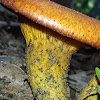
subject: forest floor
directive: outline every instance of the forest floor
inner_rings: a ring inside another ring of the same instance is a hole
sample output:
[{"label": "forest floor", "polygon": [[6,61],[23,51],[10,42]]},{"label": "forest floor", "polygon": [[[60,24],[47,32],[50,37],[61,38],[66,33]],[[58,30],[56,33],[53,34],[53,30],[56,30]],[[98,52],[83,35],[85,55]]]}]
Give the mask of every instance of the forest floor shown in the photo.
[{"label": "forest floor", "polygon": [[[25,56],[25,48],[26,46],[24,38],[21,32],[17,17],[16,15],[10,12],[5,9],[0,5],[0,100],[32,100],[33,98],[29,83],[28,82],[26,71]],[[71,63],[69,67],[69,74],[68,81],[71,93],[71,99],[69,100],[76,100],[77,95],[81,92],[82,88],[86,86],[91,78],[95,75],[95,70],[94,70],[96,66],[100,67],[100,50],[97,49],[89,46],[86,46],[86,47],[80,50],[72,56]]]}]

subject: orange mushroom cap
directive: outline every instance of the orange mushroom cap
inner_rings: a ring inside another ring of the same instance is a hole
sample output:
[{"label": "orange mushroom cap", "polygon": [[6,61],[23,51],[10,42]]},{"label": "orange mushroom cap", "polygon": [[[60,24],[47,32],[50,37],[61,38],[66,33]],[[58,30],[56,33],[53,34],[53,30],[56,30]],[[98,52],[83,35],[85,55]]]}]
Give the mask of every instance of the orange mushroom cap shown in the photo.
[{"label": "orange mushroom cap", "polygon": [[97,48],[100,48],[100,21],[93,18],[87,16],[83,14],[60,5],[48,0],[0,0],[0,4],[1,3],[9,7],[15,11],[16,13],[16,11],[25,16],[29,18],[37,23],[42,24],[42,25],[47,27],[58,32],[59,33],[68,37],[75,39],[84,43],[88,44]]}]

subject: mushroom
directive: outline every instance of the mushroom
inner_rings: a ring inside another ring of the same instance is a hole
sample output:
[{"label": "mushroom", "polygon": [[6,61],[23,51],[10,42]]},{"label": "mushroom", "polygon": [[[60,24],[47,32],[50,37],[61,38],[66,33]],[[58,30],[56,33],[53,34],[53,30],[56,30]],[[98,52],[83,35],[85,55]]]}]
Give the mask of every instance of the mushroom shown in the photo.
[{"label": "mushroom", "polygon": [[67,100],[70,96],[68,85],[66,81],[68,81],[66,79],[68,75],[68,66],[70,61],[71,55],[79,49],[85,46],[85,44],[88,44],[97,48],[100,48],[100,34],[99,36],[100,28],[100,21],[93,18],[87,16],[78,12],[65,7],[48,0],[0,0],[0,3],[12,9],[16,12],[22,15],[17,15],[19,16],[19,20],[21,24],[21,29],[24,36],[26,40],[27,47],[26,52],[26,56],[27,70],[31,87],[34,95],[37,99],[38,100]]}]

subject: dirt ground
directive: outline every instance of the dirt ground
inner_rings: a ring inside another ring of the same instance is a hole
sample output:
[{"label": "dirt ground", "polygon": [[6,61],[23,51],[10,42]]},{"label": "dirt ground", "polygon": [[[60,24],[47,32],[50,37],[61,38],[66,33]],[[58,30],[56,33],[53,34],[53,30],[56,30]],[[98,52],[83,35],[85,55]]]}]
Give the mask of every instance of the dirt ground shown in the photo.
[{"label": "dirt ground", "polygon": [[[4,8],[0,5],[0,100],[33,100],[33,98],[30,86],[28,82],[25,65],[26,67],[25,60],[25,48],[26,46],[24,38],[20,30],[20,26],[16,15],[10,12]],[[78,53],[73,54],[69,68],[69,74],[68,81],[71,93],[71,99],[69,100],[75,100],[75,99],[80,92],[83,87],[87,85],[90,79],[95,75],[95,71],[94,70],[96,66],[100,67],[100,50],[97,49],[89,46],[86,46],[86,47],[77,52]]]}]

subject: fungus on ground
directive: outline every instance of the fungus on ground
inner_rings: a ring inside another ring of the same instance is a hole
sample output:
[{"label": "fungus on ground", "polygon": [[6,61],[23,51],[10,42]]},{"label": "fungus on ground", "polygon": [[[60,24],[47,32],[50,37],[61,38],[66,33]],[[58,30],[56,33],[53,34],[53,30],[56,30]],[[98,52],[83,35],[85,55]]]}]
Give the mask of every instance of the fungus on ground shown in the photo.
[{"label": "fungus on ground", "polygon": [[[68,67],[70,60],[72,54],[79,49],[85,45],[84,43],[88,44],[97,48],[100,48],[100,34],[99,36],[100,29],[100,21],[89,17],[76,11],[70,9],[55,3],[48,0],[0,0],[0,4],[1,3],[21,14],[25,16],[23,16],[19,15],[19,20],[21,23],[21,29],[24,36],[26,40],[27,47],[26,51],[26,55],[27,61],[26,60],[27,66],[27,70],[29,77],[30,82],[34,96],[39,100],[64,100],[68,99],[70,95],[68,86],[66,82],[66,78],[68,75]],[[31,19],[26,19],[29,18]],[[72,40],[75,39],[77,40]]]}]

